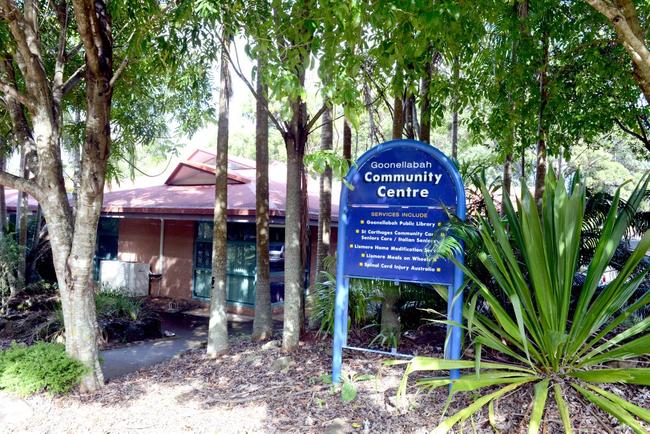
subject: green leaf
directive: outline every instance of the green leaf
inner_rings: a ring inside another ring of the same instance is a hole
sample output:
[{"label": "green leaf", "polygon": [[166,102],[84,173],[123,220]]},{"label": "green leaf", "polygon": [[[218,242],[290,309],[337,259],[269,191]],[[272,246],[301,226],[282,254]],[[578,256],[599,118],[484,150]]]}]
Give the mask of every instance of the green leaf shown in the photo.
[{"label": "green leaf", "polygon": [[534,397],[528,432],[530,434],[538,434],[546,404],[548,393],[549,379],[547,378],[534,385]]},{"label": "green leaf", "polygon": [[604,397],[595,394],[587,390],[576,384],[571,384],[576,390],[580,392],[583,396],[606,412],[612,415],[622,423],[630,427],[638,434],[647,434],[647,431],[643,427],[629,412],[619,405],[612,401]]},{"label": "green leaf", "polygon": [[597,369],[571,372],[567,375],[592,383],[613,383],[620,382],[630,384],[634,384],[650,386],[650,368],[635,368],[623,369],[613,368],[611,369]]},{"label": "green leaf", "polygon": [[573,434],[573,430],[569,413],[568,407],[563,397],[563,393],[561,387],[558,383],[553,384],[554,391],[554,395],[558,410],[565,430],[565,434]]},{"label": "green leaf", "polygon": [[357,389],[355,385],[350,382],[344,382],[341,389],[341,398],[343,402],[347,403],[351,402],[356,398],[357,394]]},{"label": "green leaf", "polygon": [[466,419],[475,413],[492,400],[498,398],[530,381],[523,381],[517,383],[511,384],[502,388],[497,391],[481,397],[475,400],[472,404],[457,412],[457,413],[441,422],[432,432],[432,434],[446,434],[457,423]]},{"label": "green leaf", "polygon": [[612,393],[591,384],[586,384],[589,388],[630,412],[646,422],[650,423],[650,411],[644,408],[637,406],[622,398]]}]

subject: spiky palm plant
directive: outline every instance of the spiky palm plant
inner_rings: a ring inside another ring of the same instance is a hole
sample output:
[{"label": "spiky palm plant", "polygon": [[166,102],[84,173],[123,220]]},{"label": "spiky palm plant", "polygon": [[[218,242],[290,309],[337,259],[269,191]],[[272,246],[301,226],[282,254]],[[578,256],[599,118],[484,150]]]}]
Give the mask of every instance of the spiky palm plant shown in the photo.
[{"label": "spiky palm plant", "polygon": [[[398,393],[404,393],[409,375],[417,371],[457,369],[471,369],[457,380],[440,377],[417,380],[420,387],[433,388],[451,384],[451,392],[474,391],[491,386],[496,386],[467,407],[441,422],[434,432],[444,433],[499,397],[525,385],[535,384],[528,432],[538,433],[551,387],[566,433],[573,432],[565,395],[572,389],[638,433],[646,432],[641,421],[650,423],[650,411],[637,406],[597,386],[601,383],[621,383],[650,386],[650,368],[637,367],[622,369],[612,366],[613,361],[636,360],[650,354],[650,318],[646,317],[631,326],[625,321],[650,302],[650,292],[631,304],[627,303],[650,270],[639,265],[650,247],[650,231],[645,234],[614,280],[598,291],[599,283],[648,187],[650,175],[644,176],[623,208],[619,208],[620,190],[615,193],[591,261],[586,268],[583,286],[575,294],[574,277],[580,270],[579,260],[581,231],[585,209],[585,187],[577,175],[568,188],[549,171],[546,180],[543,202],[539,210],[529,190],[524,188],[516,209],[506,196],[505,217],[500,216],[484,184],[479,184],[487,204],[487,217],[479,218],[478,230],[483,247],[477,255],[496,284],[489,286],[461,264],[466,275],[475,285],[476,292],[464,308],[466,334],[476,347],[475,360],[456,361],[417,357],[409,362]],[[495,363],[481,359],[483,347],[506,356],[511,361]],[[478,299],[488,306],[487,312],[475,309]]]}]

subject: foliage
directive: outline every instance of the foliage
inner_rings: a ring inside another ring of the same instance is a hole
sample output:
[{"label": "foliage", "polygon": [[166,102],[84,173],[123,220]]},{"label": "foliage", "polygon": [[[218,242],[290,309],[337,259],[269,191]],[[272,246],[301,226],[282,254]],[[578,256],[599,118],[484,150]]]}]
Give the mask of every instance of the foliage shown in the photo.
[{"label": "foliage", "polygon": [[0,388],[22,395],[28,395],[42,391],[46,391],[51,394],[63,394],[67,393],[80,382],[81,377],[87,370],[82,363],[67,356],[63,344],[39,342],[31,346],[14,344],[9,348],[0,352]]},{"label": "foliage", "polygon": [[134,321],[140,319],[143,313],[142,300],[131,297],[120,291],[108,288],[104,288],[94,296],[98,319],[117,319],[115,318],[130,320]]},{"label": "foliage", "polygon": [[[624,209],[619,209],[619,190],[615,195],[593,257],[586,270],[584,283],[577,294],[575,309],[571,309],[574,277],[579,270],[580,239],[585,209],[586,188],[577,174],[567,187],[550,172],[547,176],[543,201],[540,209],[529,191],[523,187],[517,210],[506,196],[504,220],[500,217],[484,183],[480,187],[486,199],[488,216],[479,218],[479,233],[484,247],[478,256],[495,280],[496,287],[490,288],[467,268],[457,263],[478,288],[463,311],[467,322],[465,329],[475,348],[475,361],[459,361],[417,357],[408,364],[399,392],[404,394],[409,375],[417,371],[456,369],[475,369],[456,380],[440,377],[418,380],[418,386],[432,388],[451,384],[451,392],[476,391],[489,386],[500,386],[440,423],[435,432],[446,432],[494,400],[526,384],[535,383],[529,431],[538,432],[551,386],[566,432],[572,432],[565,396],[571,388],[637,432],[645,432],[636,418],[650,422],[648,412],[595,385],[618,382],[629,384],[650,385],[650,368],[618,369],[607,365],[611,361],[636,360],[650,354],[649,317],[633,325],[626,325],[625,320],[650,302],[650,292],[631,305],[626,305],[650,269],[637,267],[650,247],[650,231],[646,233],[615,279],[599,291],[598,285],[648,187],[650,174],[646,174],[637,186]],[[483,347],[499,353],[510,361],[496,363],[482,360]],[[487,305],[490,313],[484,314],[474,309],[479,300]],[[499,291],[509,299],[510,309],[496,297]]]},{"label": "foliage", "polygon": [[[322,271],[322,278],[315,286],[315,301],[313,315],[315,321],[319,325],[319,334],[328,335],[333,334],[334,328],[334,324],[336,289],[336,278],[334,274],[328,271]],[[351,285],[349,294],[348,309],[349,316],[348,321],[349,326],[360,326],[366,323],[369,317],[369,302],[371,301],[372,291],[367,286],[361,285]]]}]

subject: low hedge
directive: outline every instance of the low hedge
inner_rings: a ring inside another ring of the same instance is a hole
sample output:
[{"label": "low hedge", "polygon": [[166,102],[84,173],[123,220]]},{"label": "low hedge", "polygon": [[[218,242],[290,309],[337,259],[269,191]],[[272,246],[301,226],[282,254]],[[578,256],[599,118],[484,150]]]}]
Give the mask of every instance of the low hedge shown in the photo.
[{"label": "low hedge", "polygon": [[0,388],[22,395],[30,395],[38,392],[45,391],[51,394],[62,394],[67,393],[78,384],[87,370],[82,363],[69,357],[66,353],[63,344],[40,342],[30,346],[19,344],[14,344],[9,348],[0,352]]}]

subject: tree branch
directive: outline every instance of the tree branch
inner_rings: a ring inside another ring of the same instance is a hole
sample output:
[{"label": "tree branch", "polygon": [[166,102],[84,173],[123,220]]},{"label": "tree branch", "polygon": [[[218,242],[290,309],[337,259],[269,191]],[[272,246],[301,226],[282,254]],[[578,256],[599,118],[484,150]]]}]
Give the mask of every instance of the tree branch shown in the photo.
[{"label": "tree branch", "polygon": [[66,59],[66,46],[68,22],[67,6],[66,5],[65,0],[63,0],[58,4],[53,4],[60,26],[57,53],[53,81],[53,98],[56,104],[60,104],[64,95],[63,91],[64,87],[63,79],[64,73],[64,67]]},{"label": "tree branch", "polygon": [[619,119],[615,118],[614,117],[614,122],[618,125],[621,130],[630,135],[636,138],[640,141],[649,149],[650,149],[650,141],[649,141],[641,135],[630,129],[623,124]]},{"label": "tree branch", "polygon": [[327,104],[323,104],[323,105],[315,115],[310,119],[305,128],[309,132],[314,125],[316,121],[320,118],[327,108]]},{"label": "tree branch", "polygon": [[86,69],[85,64],[77,69],[68,79],[62,86],[62,95],[65,96],[81,82],[85,73]]},{"label": "tree branch", "polygon": [[14,87],[8,83],[7,83],[0,79],[0,91],[8,97],[15,99],[23,105],[27,107],[32,107],[32,101],[25,95],[20,92]]},{"label": "tree branch", "polygon": [[6,186],[20,191],[25,192],[35,198],[38,202],[42,202],[43,198],[42,194],[42,190],[37,183],[32,180],[25,179],[25,178],[16,176],[7,172],[0,170],[0,185]]},{"label": "tree branch", "polygon": [[128,55],[126,56],[125,56],[115,72],[112,77],[109,84],[112,89],[114,87],[116,82],[129,64],[129,59]]}]

